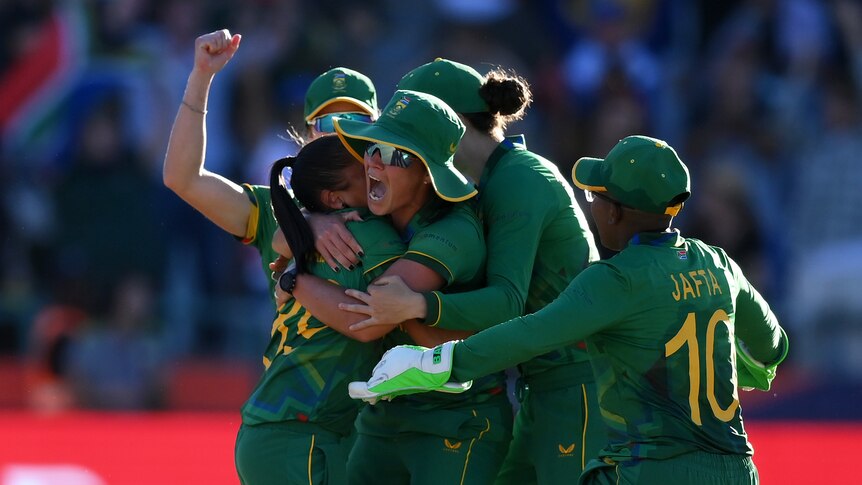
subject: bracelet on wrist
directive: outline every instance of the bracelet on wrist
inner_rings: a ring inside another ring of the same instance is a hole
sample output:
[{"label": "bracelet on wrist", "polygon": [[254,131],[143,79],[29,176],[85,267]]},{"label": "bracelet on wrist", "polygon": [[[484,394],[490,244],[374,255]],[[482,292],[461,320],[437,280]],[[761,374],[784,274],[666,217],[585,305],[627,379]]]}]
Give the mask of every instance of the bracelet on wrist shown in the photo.
[{"label": "bracelet on wrist", "polygon": [[182,104],[183,105],[193,112],[203,115],[207,115],[207,110],[198,108],[190,104],[183,99],[181,102]]}]

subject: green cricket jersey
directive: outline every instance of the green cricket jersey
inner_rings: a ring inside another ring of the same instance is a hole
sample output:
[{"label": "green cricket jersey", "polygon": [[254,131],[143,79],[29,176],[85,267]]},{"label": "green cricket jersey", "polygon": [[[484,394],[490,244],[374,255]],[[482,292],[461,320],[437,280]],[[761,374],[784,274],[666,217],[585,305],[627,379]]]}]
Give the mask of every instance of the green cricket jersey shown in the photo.
[{"label": "green cricket jersey", "polygon": [[268,265],[279,256],[272,248],[272,238],[275,230],[278,226],[272,209],[270,188],[266,186],[243,184],[244,191],[253,205],[246,231],[246,235],[241,239],[242,243],[256,248],[260,252],[263,271],[269,284],[269,294],[275,307],[274,291],[275,283],[270,276],[272,272]]},{"label": "green cricket jersey", "polygon": [[[535,312],[554,300],[589,263],[598,259],[599,255],[585,217],[575,198],[571,187],[553,163],[527,150],[523,136],[507,137],[491,155],[484,170],[479,187],[479,207],[487,232],[487,282],[485,287],[468,293],[436,292],[428,298],[427,323],[453,329],[480,330],[521,315]],[[521,372],[528,377],[560,365],[587,360],[586,350],[575,345],[556,349],[522,364]]]},{"label": "green cricket jersey", "polygon": [[[426,205],[411,219],[401,237],[408,245],[404,258],[416,261],[433,269],[446,280],[446,290],[461,291],[480,286],[484,280],[485,247],[482,226],[471,201],[457,203],[447,215],[432,222],[433,208]],[[413,431],[420,431],[415,426],[423,426],[418,423],[410,423],[408,419],[392,419],[387,412],[389,408],[407,406],[411,413],[444,409],[467,408],[486,401],[505,390],[505,376],[501,371],[484,377],[475,383],[471,390],[463,394],[428,393],[399,398],[397,403],[382,402],[363,410],[357,425],[360,432],[381,436],[392,436],[405,429],[401,426],[409,427]],[[407,333],[397,329],[384,338],[385,349],[400,344],[414,344]]]},{"label": "green cricket jersey", "polygon": [[[362,403],[350,398],[347,391],[348,382],[366,377],[381,354],[380,343],[363,343],[344,336],[322,323],[293,298],[280,308],[272,325],[271,338],[263,357],[265,371],[242,409],[243,423],[248,425],[288,421],[311,422],[345,436],[352,430],[355,417]],[[368,284],[383,273],[391,263],[403,254],[405,246],[387,220],[362,212],[363,222],[348,222],[347,227],[364,249],[363,271],[346,271],[334,272],[320,257],[310,268],[312,273],[344,287],[365,290]],[[267,240],[264,223],[261,217],[254,241]]]},{"label": "green cricket jersey", "polygon": [[697,450],[721,454],[753,454],[743,426],[737,392],[735,334],[746,343],[753,357],[764,363],[778,363],[786,353],[786,337],[766,302],[722,249],[672,233],[640,233],[616,257],[595,263],[573,280],[559,298],[535,314],[519,317],[473,336],[455,347],[453,379],[460,381],[493,372],[565,344],[586,339],[596,379],[602,417],[609,430],[609,445],[600,454],[618,461],[634,458],[666,458]]}]

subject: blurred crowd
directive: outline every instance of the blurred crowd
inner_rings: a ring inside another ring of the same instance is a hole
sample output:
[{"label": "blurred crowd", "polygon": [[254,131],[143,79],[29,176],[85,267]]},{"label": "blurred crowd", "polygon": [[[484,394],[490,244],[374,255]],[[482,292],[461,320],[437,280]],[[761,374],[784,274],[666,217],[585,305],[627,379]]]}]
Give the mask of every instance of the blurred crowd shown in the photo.
[{"label": "blurred crowd", "polygon": [[240,2],[220,0],[7,0],[0,4],[0,257],[0,356],[28,360],[47,397],[34,391],[29,400],[103,408],[156,408],[163,405],[162,386],[174,362],[194,356],[258,363],[269,334],[272,312],[256,252],[232,239],[162,186],[161,165],[170,130],[192,62],[194,38],[222,27],[243,35],[242,48],[215,82],[209,102],[207,168],[237,181],[266,184],[269,163],[296,150],[285,130],[301,126],[304,91],[315,76],[334,66],[346,66],[372,77],[383,105],[403,73],[438,56],[468,63],[483,73],[497,66],[514,69],[531,83],[535,98],[527,118],[508,131],[526,133],[530,149],[556,162],[566,175],[579,156],[602,156],[623,136],[640,133],[668,140],[692,170],[694,195],[676,222],[685,234],[724,247],[769,300],[791,337],[790,365],[812,375],[862,382],[862,180],[862,110],[862,4],[855,0],[427,0],[423,1],[263,0]]}]

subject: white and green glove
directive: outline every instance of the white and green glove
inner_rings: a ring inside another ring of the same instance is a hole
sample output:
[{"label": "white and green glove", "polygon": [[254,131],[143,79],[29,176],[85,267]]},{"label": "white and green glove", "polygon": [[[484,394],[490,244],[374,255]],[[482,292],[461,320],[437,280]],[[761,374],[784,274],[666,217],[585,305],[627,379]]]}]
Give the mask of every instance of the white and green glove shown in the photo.
[{"label": "white and green glove", "polygon": [[351,382],[348,387],[350,397],[363,400],[374,404],[380,399],[389,400],[397,396],[432,391],[451,393],[461,393],[470,389],[472,381],[463,383],[449,382],[452,366],[452,358],[455,341],[450,341],[430,349],[425,347],[409,345],[399,345],[387,351],[375,367],[371,377],[367,382],[357,381]]},{"label": "white and green glove", "polygon": [[772,382],[776,376],[777,367],[783,361],[787,354],[787,346],[785,346],[781,356],[777,361],[769,365],[764,364],[753,357],[744,342],[737,337],[736,339],[737,375],[738,386],[743,390],[749,391],[755,389],[766,391],[770,389]]}]

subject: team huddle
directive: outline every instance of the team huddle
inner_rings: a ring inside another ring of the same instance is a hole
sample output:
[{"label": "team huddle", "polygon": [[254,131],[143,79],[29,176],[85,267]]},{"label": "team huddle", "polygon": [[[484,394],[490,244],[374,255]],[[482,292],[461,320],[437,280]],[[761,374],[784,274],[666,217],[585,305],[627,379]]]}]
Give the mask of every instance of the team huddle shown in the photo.
[{"label": "team huddle", "polygon": [[[497,69],[483,75],[465,64],[438,58],[403,75],[392,98],[379,110],[373,81],[352,69],[334,68],[317,77],[305,93],[305,128],[297,155],[273,161],[269,186],[239,184],[205,169],[207,97],[214,77],[238,51],[242,37],[222,29],[195,40],[195,61],[173,127],[164,163],[164,183],[223,230],[257,249],[273,295],[274,318],[262,376],[244,405],[235,450],[235,465],[241,484],[380,484],[759,483],[742,420],[738,389],[769,389],[778,365],[787,356],[788,339],[766,302],[723,249],[681,235],[671,224],[691,194],[688,168],[666,142],[639,134],[624,138],[603,158],[580,158],[567,178],[552,162],[528,150],[524,135],[506,135],[506,125],[523,117],[532,99],[528,82],[511,71]],[[584,190],[597,233],[594,237],[572,187]],[[515,415],[507,394],[507,369],[517,368]],[[596,241],[618,254],[600,261]]]}]

